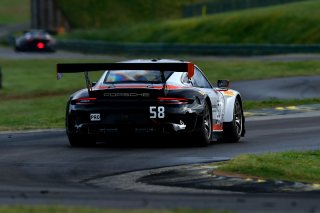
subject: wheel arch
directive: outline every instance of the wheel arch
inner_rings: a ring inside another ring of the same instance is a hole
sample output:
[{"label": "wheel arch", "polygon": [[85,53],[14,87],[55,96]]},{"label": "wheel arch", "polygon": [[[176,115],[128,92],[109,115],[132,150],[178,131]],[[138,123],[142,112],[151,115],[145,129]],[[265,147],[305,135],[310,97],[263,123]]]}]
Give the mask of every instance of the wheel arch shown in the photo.
[{"label": "wheel arch", "polygon": [[224,122],[229,123],[233,121],[233,116],[235,104],[235,101],[238,100],[240,104],[242,111],[242,115],[243,119],[242,120],[242,124],[243,126],[241,135],[242,137],[245,136],[246,131],[245,126],[245,118],[243,110],[243,102],[240,94],[238,94],[233,97],[230,97],[226,98],[225,112],[224,121]]},{"label": "wheel arch", "polygon": [[205,102],[205,104],[209,104],[209,108],[211,116],[212,119],[212,104],[210,99],[209,96],[206,96],[204,100]]},{"label": "wheel arch", "polygon": [[234,107],[236,100],[239,100],[241,106],[243,109],[242,99],[240,95],[241,94],[237,94],[233,96],[224,96],[225,98],[225,107],[224,118],[224,122],[231,122],[233,121],[233,117]]},{"label": "wheel arch", "polygon": [[[210,113],[211,120],[212,122],[212,116],[213,118],[212,111],[212,104],[210,99],[209,96],[206,96],[202,97],[202,100],[200,100],[200,106],[201,104],[202,112],[198,115],[201,116],[204,114],[205,105],[208,104],[209,109]],[[202,124],[202,120],[200,119],[198,119],[196,125],[196,129],[199,129],[200,128]]]},{"label": "wheel arch", "polygon": [[238,95],[237,98],[238,99],[241,106],[242,112],[242,116],[243,120],[242,118],[242,124],[243,126],[241,136],[244,137],[246,132],[245,123],[245,119],[243,107],[243,103],[242,99],[240,95]]}]

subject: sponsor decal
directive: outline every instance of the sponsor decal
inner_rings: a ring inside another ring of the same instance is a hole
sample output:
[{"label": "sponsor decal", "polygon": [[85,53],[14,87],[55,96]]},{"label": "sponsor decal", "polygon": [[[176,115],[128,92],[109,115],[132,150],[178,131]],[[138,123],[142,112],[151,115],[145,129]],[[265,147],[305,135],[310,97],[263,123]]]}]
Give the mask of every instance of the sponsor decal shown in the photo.
[{"label": "sponsor decal", "polygon": [[150,94],[148,93],[104,93],[104,97],[150,97]]},{"label": "sponsor decal", "polygon": [[233,91],[227,90],[226,91],[222,91],[222,93],[226,96],[231,96],[231,97],[235,95]]}]

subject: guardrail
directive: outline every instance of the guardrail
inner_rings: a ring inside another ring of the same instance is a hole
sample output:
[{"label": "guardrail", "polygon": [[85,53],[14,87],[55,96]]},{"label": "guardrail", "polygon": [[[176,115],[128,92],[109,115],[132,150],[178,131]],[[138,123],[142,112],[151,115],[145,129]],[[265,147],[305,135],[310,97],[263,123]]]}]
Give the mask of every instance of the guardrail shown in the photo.
[{"label": "guardrail", "polygon": [[306,45],[269,44],[186,44],[164,43],[114,43],[99,41],[77,40],[59,40],[57,44],[59,49],[88,53],[107,54],[146,54],[181,54],[204,55],[259,55],[276,54],[299,53],[320,53],[320,44]]}]

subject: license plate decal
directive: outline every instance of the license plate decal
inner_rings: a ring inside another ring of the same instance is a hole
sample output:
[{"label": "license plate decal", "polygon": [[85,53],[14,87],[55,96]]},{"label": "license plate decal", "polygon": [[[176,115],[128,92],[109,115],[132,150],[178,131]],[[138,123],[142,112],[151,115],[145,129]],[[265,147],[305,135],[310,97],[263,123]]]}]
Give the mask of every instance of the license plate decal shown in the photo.
[{"label": "license plate decal", "polygon": [[101,121],[101,118],[100,113],[94,113],[90,114],[90,121]]}]

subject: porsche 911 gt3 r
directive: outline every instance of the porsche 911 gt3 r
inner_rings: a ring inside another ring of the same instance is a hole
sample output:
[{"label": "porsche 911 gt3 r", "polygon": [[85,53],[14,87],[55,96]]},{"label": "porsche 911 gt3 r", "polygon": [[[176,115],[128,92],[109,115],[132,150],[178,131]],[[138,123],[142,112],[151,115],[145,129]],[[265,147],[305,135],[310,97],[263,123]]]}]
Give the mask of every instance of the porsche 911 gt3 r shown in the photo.
[{"label": "porsche 911 gt3 r", "polygon": [[[80,146],[106,140],[112,137],[136,135],[142,134],[167,136],[178,135],[186,136],[199,145],[207,145],[214,139],[231,142],[238,142],[240,137],[245,135],[245,120],[243,112],[241,95],[236,91],[229,88],[229,82],[225,80],[218,80],[218,87],[213,87],[198,66],[189,62],[173,60],[132,60],[118,63],[90,63],[68,64],[57,64],[57,78],[61,78],[63,73],[84,72],[87,88],[78,91],[71,95],[67,104],[66,115],[66,131],[71,146]],[[98,81],[92,83],[87,72],[103,70],[104,72]]]}]

